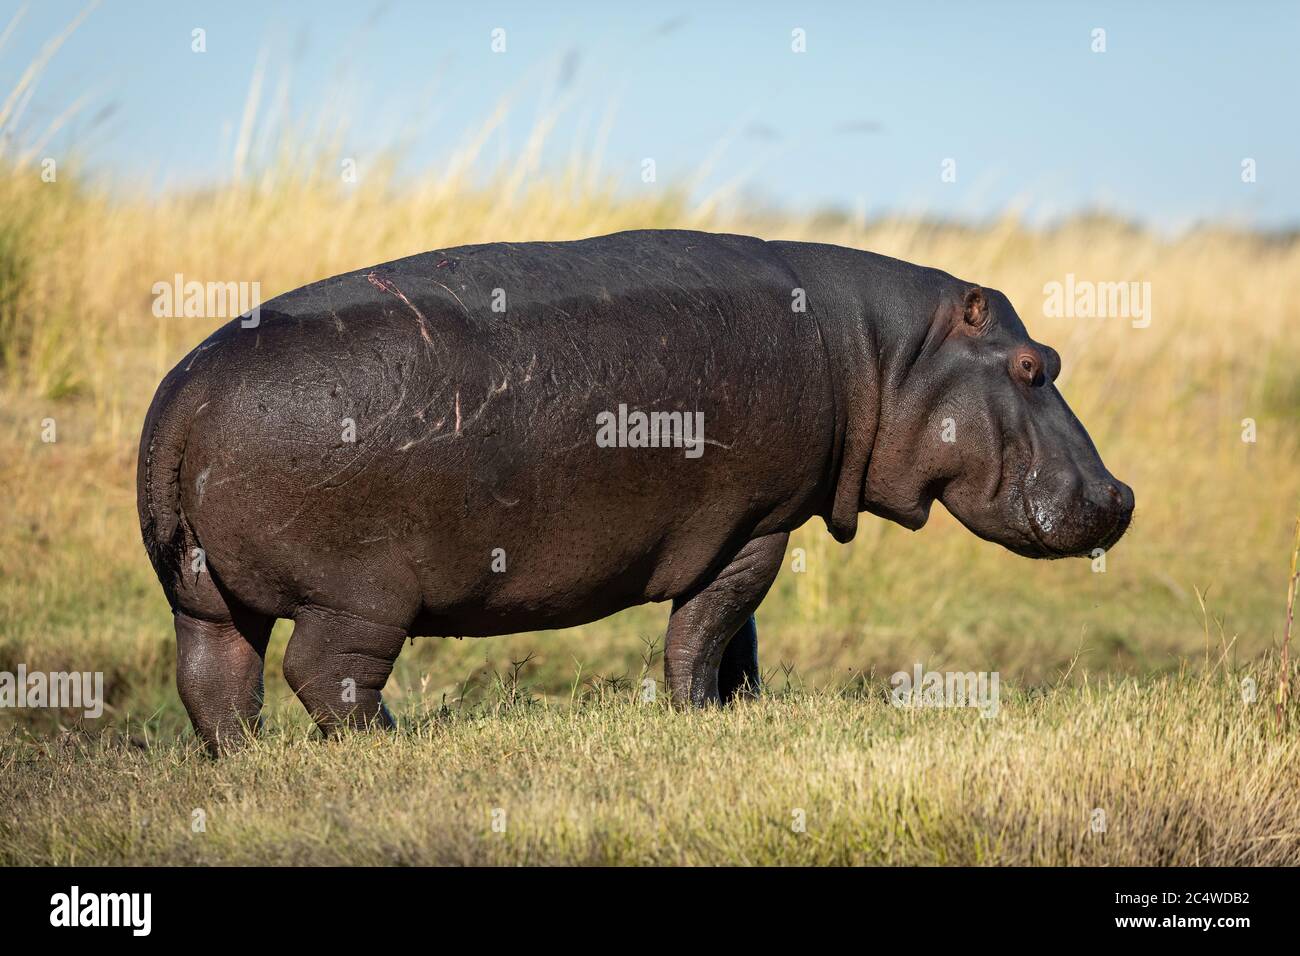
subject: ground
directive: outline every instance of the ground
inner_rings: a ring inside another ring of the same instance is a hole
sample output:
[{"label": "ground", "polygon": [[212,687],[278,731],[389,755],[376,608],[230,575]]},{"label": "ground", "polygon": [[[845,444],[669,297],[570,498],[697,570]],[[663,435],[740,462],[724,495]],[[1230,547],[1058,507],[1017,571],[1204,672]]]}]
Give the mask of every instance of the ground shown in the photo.
[{"label": "ground", "polygon": [[996,717],[970,709],[899,708],[888,701],[884,684],[862,684],[833,692],[790,691],[725,710],[680,713],[634,689],[604,688],[563,704],[541,702],[507,681],[474,708],[406,708],[399,731],[322,742],[287,708],[265,736],[228,760],[212,761],[190,739],[172,734],[10,735],[0,756],[0,864],[937,864],[1237,865],[1300,864],[1300,735],[1279,732],[1268,700],[1246,703],[1235,681],[1172,676],[1151,680],[1088,681],[1074,687],[1005,694]]}]

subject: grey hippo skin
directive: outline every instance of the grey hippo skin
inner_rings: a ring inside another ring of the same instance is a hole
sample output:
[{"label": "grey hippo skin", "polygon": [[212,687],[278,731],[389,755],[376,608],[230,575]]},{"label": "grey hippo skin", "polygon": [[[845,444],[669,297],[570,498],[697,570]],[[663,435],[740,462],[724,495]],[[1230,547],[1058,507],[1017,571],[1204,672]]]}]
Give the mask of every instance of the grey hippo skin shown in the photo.
[{"label": "grey hippo skin", "polygon": [[[175,615],[179,692],[198,734],[214,754],[240,742],[261,708],[264,655],[274,619],[295,621],[283,667],[288,682],[326,734],[346,725],[392,725],[379,693],[409,636],[485,636],[580,625],[647,602],[672,602],[665,647],[665,674],[673,700],[701,706],[757,692],[759,681],[754,612],[779,571],[790,531],[819,516],[839,542],[852,540],[862,510],[919,530],[937,499],[972,532],[1030,558],[1080,555],[1115,544],[1129,525],[1133,492],[1111,475],[1055,386],[1060,357],[1031,338],[1005,295],[932,269],[845,247],[683,231],[636,231],[572,242],[497,243],[429,252],[321,281],[272,299],[253,318],[231,320],[191,352],[162,381],[144,423],[138,467],[138,505],[145,545]],[[636,412],[678,412],[704,428],[646,448],[596,441],[621,405],[630,422]]]}]

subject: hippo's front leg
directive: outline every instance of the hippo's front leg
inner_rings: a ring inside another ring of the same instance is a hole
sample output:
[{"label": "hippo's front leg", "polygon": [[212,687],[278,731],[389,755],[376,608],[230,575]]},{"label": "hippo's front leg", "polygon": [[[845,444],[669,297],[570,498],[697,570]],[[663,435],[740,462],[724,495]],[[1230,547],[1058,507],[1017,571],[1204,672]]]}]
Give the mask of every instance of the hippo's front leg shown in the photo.
[{"label": "hippo's front leg", "polygon": [[665,673],[669,691],[675,701],[700,707],[758,691],[757,638],[752,616],[774,580],[784,555],[789,533],[782,532],[749,541],[707,585],[688,596],[674,601],[665,643]]}]

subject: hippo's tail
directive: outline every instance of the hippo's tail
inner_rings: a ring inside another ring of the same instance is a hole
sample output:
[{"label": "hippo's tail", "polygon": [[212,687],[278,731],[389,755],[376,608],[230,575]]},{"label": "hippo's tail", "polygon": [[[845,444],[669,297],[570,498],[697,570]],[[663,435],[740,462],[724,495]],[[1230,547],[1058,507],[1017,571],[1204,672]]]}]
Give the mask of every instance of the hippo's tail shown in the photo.
[{"label": "hippo's tail", "polygon": [[167,376],[157,390],[145,420],[140,444],[137,471],[137,505],[144,547],[174,611],[177,607],[177,587],[185,554],[188,531],[180,500],[180,472],[191,422],[202,401],[203,388],[182,371],[183,362]]}]

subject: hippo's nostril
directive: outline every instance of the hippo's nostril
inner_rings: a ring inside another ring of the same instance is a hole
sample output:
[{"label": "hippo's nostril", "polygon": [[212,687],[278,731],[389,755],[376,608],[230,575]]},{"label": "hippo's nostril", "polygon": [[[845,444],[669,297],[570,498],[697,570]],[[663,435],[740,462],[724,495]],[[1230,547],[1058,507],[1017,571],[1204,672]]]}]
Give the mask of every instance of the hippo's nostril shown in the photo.
[{"label": "hippo's nostril", "polygon": [[1107,478],[1091,485],[1086,495],[1088,501],[1097,511],[1119,520],[1125,520],[1132,513],[1134,500],[1132,491],[1126,484],[1115,479]]}]

